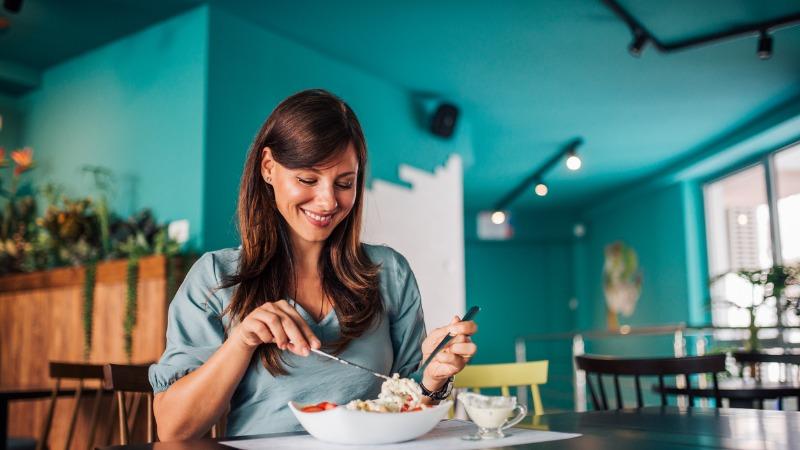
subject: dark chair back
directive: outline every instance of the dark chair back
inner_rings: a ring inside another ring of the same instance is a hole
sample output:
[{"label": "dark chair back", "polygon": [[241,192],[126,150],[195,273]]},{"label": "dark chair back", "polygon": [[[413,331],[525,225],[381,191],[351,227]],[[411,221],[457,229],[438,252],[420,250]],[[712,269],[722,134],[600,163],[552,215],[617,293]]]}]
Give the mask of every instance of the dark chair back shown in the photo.
[{"label": "dark chair back", "polygon": [[155,423],[152,410],[153,392],[148,377],[149,365],[130,365],[108,364],[103,367],[104,375],[104,387],[113,391],[116,399],[119,429],[120,445],[128,444],[135,425],[142,399],[146,401],[146,411],[147,421],[146,438],[148,443],[155,441]]},{"label": "dark chair back", "polygon": [[732,355],[738,363],[778,363],[790,365],[796,365],[800,366],[800,354],[794,353],[777,354],[754,352],[733,352]]},{"label": "dark chair back", "polygon": [[98,419],[98,415],[103,393],[101,383],[103,379],[103,366],[93,364],[58,362],[50,361],[49,366],[50,377],[55,379],[55,383],[44,422],[36,448],[40,450],[47,448],[49,438],[57,400],[62,387],[62,380],[77,380],[74,397],[75,402],[70,420],[65,443],[65,449],[73,448],[71,444],[85,388],[85,382],[90,381],[97,382],[90,421],[90,429],[86,449],[92,449]]},{"label": "dark chair back", "polygon": [[[598,410],[610,410],[602,375],[613,376],[617,410],[624,407],[619,381],[619,376],[633,376],[635,381],[637,408],[644,407],[640,378],[644,376],[658,376],[661,398],[661,405],[667,405],[665,390],[664,377],[672,375],[683,375],[686,385],[685,392],[689,399],[689,405],[692,406],[694,398],[691,388],[691,374],[712,374],[714,394],[716,405],[720,405],[721,398],[719,393],[717,372],[725,372],[725,355],[717,355],[676,358],[619,358],[607,356],[599,356],[586,355],[575,357],[577,368],[586,372],[586,380],[594,408]],[[595,375],[597,390],[593,386],[591,374]]]}]

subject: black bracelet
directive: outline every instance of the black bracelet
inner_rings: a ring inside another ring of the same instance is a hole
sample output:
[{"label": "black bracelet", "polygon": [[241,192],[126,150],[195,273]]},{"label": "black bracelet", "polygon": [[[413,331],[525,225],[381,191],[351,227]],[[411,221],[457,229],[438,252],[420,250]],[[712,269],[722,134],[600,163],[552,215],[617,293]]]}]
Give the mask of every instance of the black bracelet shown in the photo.
[{"label": "black bracelet", "polygon": [[420,385],[423,395],[433,400],[438,401],[444,400],[450,396],[453,387],[454,377],[451,376],[442,387],[435,391],[431,391],[425,387],[421,381]]}]

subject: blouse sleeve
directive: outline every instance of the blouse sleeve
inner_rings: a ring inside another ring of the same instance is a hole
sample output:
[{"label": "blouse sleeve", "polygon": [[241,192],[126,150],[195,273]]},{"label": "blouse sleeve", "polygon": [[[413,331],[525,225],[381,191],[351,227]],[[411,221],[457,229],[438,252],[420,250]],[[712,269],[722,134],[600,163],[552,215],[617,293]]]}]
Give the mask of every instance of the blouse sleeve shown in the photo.
[{"label": "blouse sleeve", "polygon": [[396,295],[398,302],[390,312],[391,325],[390,330],[394,353],[394,359],[392,373],[399,373],[401,377],[407,377],[417,369],[422,359],[421,345],[426,336],[425,326],[420,294],[416,279],[406,259],[401,255],[396,253],[396,259],[394,267],[394,276],[390,277],[392,285],[388,286],[388,290]]},{"label": "blouse sleeve", "polygon": [[217,278],[214,257],[212,253],[206,253],[193,265],[176,294],[169,307],[166,337],[166,348],[158,363],[149,367],[149,381],[155,393],[163,392],[176,381],[199,367],[220,347],[224,340],[224,327],[221,319],[222,311],[222,303],[215,292],[219,282]]}]

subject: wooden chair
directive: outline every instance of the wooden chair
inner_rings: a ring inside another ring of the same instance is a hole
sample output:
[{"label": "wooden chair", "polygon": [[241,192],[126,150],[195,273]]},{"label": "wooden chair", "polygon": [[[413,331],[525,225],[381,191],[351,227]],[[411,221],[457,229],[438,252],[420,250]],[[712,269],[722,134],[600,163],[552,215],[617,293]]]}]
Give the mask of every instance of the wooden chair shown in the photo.
[{"label": "wooden chair", "polygon": [[147,444],[155,441],[155,423],[152,411],[153,392],[148,377],[149,365],[128,365],[108,364],[103,367],[104,373],[104,387],[113,391],[116,399],[120,444],[125,445],[129,444],[130,436],[135,426],[142,398],[146,400],[146,427],[146,434]]},{"label": "wooden chair", "polygon": [[[120,441],[120,445],[127,445],[133,432],[142,398],[146,400],[146,438],[148,444],[154,442],[156,437],[155,422],[153,411],[153,391],[149,381],[148,374],[150,364],[144,365],[127,365],[109,364],[104,366],[104,385],[106,389],[113,390],[116,397]],[[224,421],[214,425],[210,431],[210,437],[215,438],[221,437]]]},{"label": "wooden chair", "polygon": [[481,388],[500,387],[503,396],[510,396],[510,386],[530,386],[533,400],[533,414],[537,416],[544,413],[539,389],[539,385],[547,383],[548,361],[536,361],[534,362],[476,365],[467,365],[455,378],[454,387],[470,389],[479,393]]},{"label": "wooden chair", "polygon": [[[787,353],[781,354],[754,352],[735,351],[732,355],[742,370],[746,364],[751,366],[754,373],[754,377],[758,380],[762,378],[760,375],[761,369],[760,365],[766,363],[776,363],[781,364],[785,368],[789,366],[797,367],[800,373],[800,354],[794,353]],[[784,406],[783,396],[777,396],[778,405],[778,409],[782,410]],[[764,402],[765,398],[757,398],[759,409],[763,409]],[[800,397],[797,398],[798,406],[800,410]]]},{"label": "wooden chair", "polygon": [[86,381],[96,381],[94,401],[90,421],[90,428],[86,449],[92,449],[97,426],[99,409],[103,394],[102,384],[103,376],[103,366],[91,364],[58,362],[49,362],[50,377],[56,379],[45,419],[36,448],[40,450],[47,448],[52,422],[57,400],[61,389],[63,380],[77,380],[78,384],[76,388],[74,397],[75,403],[69,424],[65,445],[66,449],[75,448],[71,445],[82,400]]},{"label": "wooden chair", "polygon": [[[605,356],[595,356],[586,355],[575,357],[577,368],[586,372],[586,381],[595,410],[609,410],[609,406],[603,382],[602,375],[611,375],[613,378],[617,410],[624,407],[619,381],[619,376],[633,376],[635,380],[637,408],[644,407],[641,387],[640,376],[657,376],[659,381],[659,387],[662,405],[667,405],[667,399],[664,390],[664,376],[675,375],[683,375],[685,382],[685,393],[688,397],[689,405],[693,405],[694,396],[691,389],[691,375],[698,374],[711,374],[713,381],[713,389],[717,407],[721,406],[717,373],[725,371],[725,355],[715,355],[679,358],[638,358],[628,359]],[[591,380],[591,374],[596,374],[597,389],[596,391]]]}]

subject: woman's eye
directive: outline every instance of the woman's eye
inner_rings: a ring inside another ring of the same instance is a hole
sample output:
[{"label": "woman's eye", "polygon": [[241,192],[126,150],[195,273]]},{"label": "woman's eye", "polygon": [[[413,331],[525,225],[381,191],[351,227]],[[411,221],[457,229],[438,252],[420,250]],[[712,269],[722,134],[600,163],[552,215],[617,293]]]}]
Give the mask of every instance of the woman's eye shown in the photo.
[{"label": "woman's eye", "polygon": [[348,189],[352,188],[353,185],[352,182],[347,182],[349,183],[341,183],[337,184],[337,188],[338,187],[341,189]]},{"label": "woman's eye", "polygon": [[298,181],[306,185],[312,185],[314,184],[316,180],[310,179],[306,179],[299,177],[298,176]]}]

